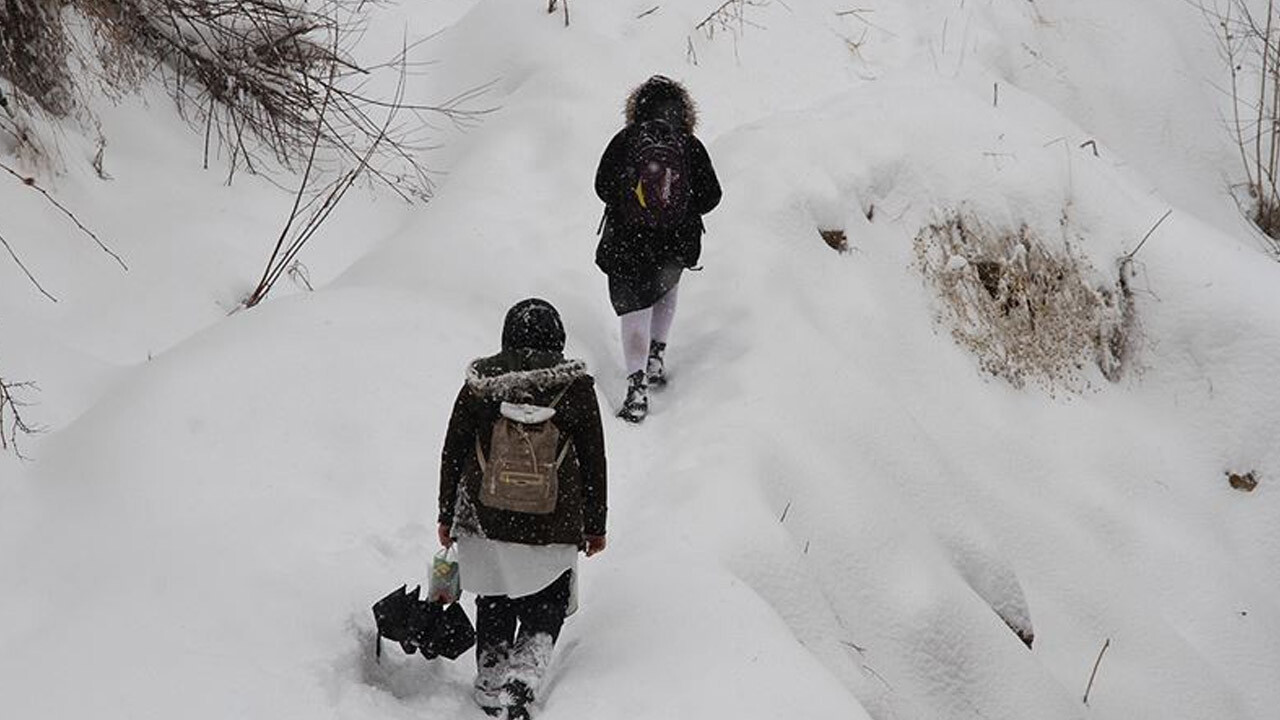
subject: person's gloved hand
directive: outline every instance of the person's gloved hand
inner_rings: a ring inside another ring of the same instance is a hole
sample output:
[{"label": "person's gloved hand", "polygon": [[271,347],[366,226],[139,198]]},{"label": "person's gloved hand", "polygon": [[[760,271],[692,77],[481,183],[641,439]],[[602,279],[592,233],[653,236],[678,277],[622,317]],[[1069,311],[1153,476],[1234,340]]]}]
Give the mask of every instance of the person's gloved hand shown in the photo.
[{"label": "person's gloved hand", "polygon": [[442,546],[446,548],[451,547],[454,541],[450,534],[451,526],[444,523],[440,523],[437,528],[439,541]]},{"label": "person's gloved hand", "polygon": [[602,535],[589,535],[585,537],[585,554],[590,557],[604,550],[606,546],[606,538]]}]

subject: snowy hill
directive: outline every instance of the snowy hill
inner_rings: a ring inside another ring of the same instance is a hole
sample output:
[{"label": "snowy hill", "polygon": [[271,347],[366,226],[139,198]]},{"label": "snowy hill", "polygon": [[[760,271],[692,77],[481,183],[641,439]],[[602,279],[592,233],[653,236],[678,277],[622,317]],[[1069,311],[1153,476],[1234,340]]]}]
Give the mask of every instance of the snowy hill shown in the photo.
[{"label": "snowy hill", "polygon": [[[687,273],[669,356],[672,381],[640,428],[609,418],[610,550],[583,563],[582,610],[567,623],[540,718],[1158,718],[1266,720],[1280,707],[1280,493],[1280,376],[1280,267],[1265,255],[1227,192],[1239,158],[1220,120],[1227,108],[1212,28],[1193,5],[1152,0],[869,3],[775,1],[746,6],[743,24],[694,29],[720,2],[572,3],[569,27],[538,2],[433,0],[376,9],[366,49],[437,35],[414,50],[434,63],[411,92],[436,99],[491,81],[494,112],[472,131],[445,131],[430,161],[445,170],[432,203],[417,208],[371,192],[351,197],[303,255],[317,291],[289,288],[259,307],[227,315],[255,280],[291,199],[266,179],[199,171],[200,142],[159,94],[101,109],[111,182],[97,179],[71,137],[64,172],[47,183],[128,262],[124,273],[22,186],[0,184],[4,233],[60,301],[45,301],[14,266],[0,261],[0,376],[40,383],[28,416],[50,429],[25,444],[31,463],[0,455],[0,711],[12,718],[484,718],[470,702],[471,659],[427,662],[392,650],[374,662],[369,604],[403,581],[421,580],[434,549],[436,470],[445,424],[467,360],[496,350],[503,311],[529,294],[549,298],[564,314],[570,353],[589,362],[608,415],[624,393],[617,325],[592,258],[601,207],[590,188],[600,151],[620,123],[625,92],[655,71],[682,79],[694,95],[726,199],[708,218],[702,273]],[[967,269],[955,252],[931,272],[928,228],[960,215],[1026,235],[1055,257],[1074,257],[1088,286],[1117,287],[1117,262],[1171,209],[1132,261],[1132,349],[1114,383],[1088,357],[1069,367],[1069,381],[1012,384],[983,370],[983,359],[955,338],[937,278]],[[1225,473],[1253,471],[1261,482],[1250,494],[1231,488]],[[850,251],[834,253],[817,230],[843,228]],[[1105,641],[1088,705],[1081,698]]]}]

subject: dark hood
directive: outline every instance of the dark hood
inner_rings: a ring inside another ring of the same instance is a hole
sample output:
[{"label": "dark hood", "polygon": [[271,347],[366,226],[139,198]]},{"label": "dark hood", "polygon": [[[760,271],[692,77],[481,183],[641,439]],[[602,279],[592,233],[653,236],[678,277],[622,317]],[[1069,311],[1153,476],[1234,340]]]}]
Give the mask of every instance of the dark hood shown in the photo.
[{"label": "dark hood", "polygon": [[504,352],[520,349],[554,352],[563,351],[566,336],[564,326],[557,310],[548,302],[539,298],[528,298],[517,303],[509,309],[505,316],[501,342],[501,346]]},{"label": "dark hood", "polygon": [[697,112],[696,105],[685,87],[679,82],[660,75],[654,75],[629,93],[626,105],[626,124],[630,125],[656,118],[666,119],[680,125],[685,132],[692,133],[697,125]]}]

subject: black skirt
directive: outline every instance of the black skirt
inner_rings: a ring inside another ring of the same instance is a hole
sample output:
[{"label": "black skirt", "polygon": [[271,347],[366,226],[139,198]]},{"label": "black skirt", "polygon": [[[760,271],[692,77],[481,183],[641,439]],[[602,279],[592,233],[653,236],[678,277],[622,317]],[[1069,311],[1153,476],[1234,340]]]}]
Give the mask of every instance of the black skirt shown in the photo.
[{"label": "black skirt", "polygon": [[679,282],[683,269],[679,264],[665,266],[657,271],[638,278],[629,278],[613,275],[608,275],[608,286],[611,303],[615,312],[619,316],[651,307]]}]

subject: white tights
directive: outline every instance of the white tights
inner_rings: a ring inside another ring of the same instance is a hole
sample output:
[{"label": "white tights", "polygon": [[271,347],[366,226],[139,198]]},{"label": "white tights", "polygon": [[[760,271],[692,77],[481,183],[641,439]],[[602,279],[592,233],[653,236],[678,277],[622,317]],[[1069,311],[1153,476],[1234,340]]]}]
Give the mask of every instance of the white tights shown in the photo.
[{"label": "white tights", "polygon": [[674,318],[678,296],[678,285],[674,286],[651,307],[621,315],[621,332],[627,375],[646,369],[650,340],[666,343]]}]

